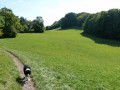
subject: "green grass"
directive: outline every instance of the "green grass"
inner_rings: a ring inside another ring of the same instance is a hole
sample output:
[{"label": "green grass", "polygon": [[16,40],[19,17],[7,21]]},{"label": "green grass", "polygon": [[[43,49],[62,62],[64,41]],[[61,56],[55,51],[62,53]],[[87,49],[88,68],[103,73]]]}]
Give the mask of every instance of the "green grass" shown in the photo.
[{"label": "green grass", "polygon": [[6,54],[1,48],[0,51],[0,90],[21,90],[21,85],[17,83],[16,82],[16,78],[20,77],[19,76],[17,69],[15,65],[15,63],[13,63],[12,59],[7,55]]},{"label": "green grass", "polygon": [[82,35],[81,36],[82,31],[73,29],[68,29],[70,30],[58,30],[48,31],[43,34],[19,34],[17,38],[9,39],[1,39],[0,42],[1,47],[11,51],[21,58],[22,62],[31,66],[32,70],[33,78],[35,82],[38,89],[39,90],[119,90],[120,88],[120,47],[115,46],[115,45],[119,45],[119,42],[115,41],[106,40],[93,37],[86,37]]}]

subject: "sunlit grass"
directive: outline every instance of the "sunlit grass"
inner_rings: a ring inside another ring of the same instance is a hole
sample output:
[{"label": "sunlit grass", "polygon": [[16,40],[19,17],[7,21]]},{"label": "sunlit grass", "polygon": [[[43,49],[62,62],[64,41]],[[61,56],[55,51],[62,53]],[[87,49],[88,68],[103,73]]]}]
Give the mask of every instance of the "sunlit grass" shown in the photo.
[{"label": "sunlit grass", "polygon": [[[22,61],[26,64],[31,65],[32,69],[33,78],[38,88],[38,90],[47,90],[45,89],[52,90],[103,90],[119,90],[120,88],[120,48],[116,46],[114,46],[115,42],[119,44],[119,42],[101,39],[93,37],[92,39],[89,38],[81,35],[82,31],[80,30],[70,29],[68,30],[58,30],[48,31],[43,34],[19,34],[17,38],[9,39],[1,39],[0,41],[1,45],[3,48],[11,51],[20,57]],[[100,44],[99,41],[104,41],[104,42]]]},{"label": "sunlit grass", "polygon": [[18,84],[16,80],[19,76],[17,69],[15,65],[15,64],[11,58],[7,55],[6,54],[1,48],[0,51],[0,90],[21,90],[21,85],[19,83]]}]

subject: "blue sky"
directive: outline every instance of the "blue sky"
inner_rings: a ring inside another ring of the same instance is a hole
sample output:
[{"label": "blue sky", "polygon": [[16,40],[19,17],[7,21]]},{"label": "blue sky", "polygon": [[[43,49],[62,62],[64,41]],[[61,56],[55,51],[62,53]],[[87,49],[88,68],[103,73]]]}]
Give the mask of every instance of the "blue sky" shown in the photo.
[{"label": "blue sky", "polygon": [[41,16],[43,17],[45,26],[47,25],[51,25],[54,21],[58,20],[63,17],[64,17],[65,14],[69,12],[73,12],[77,13],[84,12],[94,13],[99,12],[105,10],[105,11],[113,8],[119,8],[120,10],[120,0],[0,0],[0,8],[6,7],[12,9],[15,14],[15,15],[20,16],[22,16],[28,19],[28,20],[32,20],[36,18],[37,16]]}]

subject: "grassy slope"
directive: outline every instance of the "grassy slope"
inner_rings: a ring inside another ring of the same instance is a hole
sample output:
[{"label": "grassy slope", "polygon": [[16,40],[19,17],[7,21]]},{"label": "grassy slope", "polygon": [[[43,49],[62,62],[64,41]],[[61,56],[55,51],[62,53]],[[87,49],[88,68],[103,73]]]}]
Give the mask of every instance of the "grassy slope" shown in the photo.
[{"label": "grassy slope", "polygon": [[13,62],[10,58],[10,57],[6,55],[4,51],[1,49],[0,50],[0,90],[21,90],[21,86],[17,83],[16,82],[16,78],[18,78],[19,77],[17,69],[15,66],[15,62],[14,64]]},{"label": "grassy slope", "polygon": [[[25,64],[29,64],[32,68],[33,74],[33,78],[35,81],[37,86],[40,90],[49,89],[55,90],[56,89],[64,89],[89,90],[97,90],[95,89],[102,90],[107,90],[105,89],[112,90],[116,90],[120,89],[120,49],[119,47],[111,46],[104,44],[100,44],[96,43],[91,39],[88,38],[81,35],[82,31],[76,30],[71,30],[73,29],[69,30],[61,31],[57,30],[45,32],[44,34],[20,34],[17,38],[13,39],[2,39],[0,42],[3,47],[4,48],[9,50],[13,52],[21,58]],[[113,43],[117,43],[117,42],[105,40],[92,37],[97,41],[102,41],[107,42],[111,44]]]}]

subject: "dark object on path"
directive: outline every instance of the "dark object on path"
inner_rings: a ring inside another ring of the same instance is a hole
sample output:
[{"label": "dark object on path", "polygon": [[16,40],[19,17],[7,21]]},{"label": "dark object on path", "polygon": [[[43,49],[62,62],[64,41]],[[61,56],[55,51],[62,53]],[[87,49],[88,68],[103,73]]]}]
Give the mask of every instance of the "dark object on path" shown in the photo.
[{"label": "dark object on path", "polygon": [[23,70],[24,70],[25,77],[29,77],[31,74],[31,70],[30,66],[26,65],[25,65]]},{"label": "dark object on path", "polygon": [[25,77],[23,79],[24,84],[26,81],[30,81],[31,70],[30,66],[26,65],[25,64],[23,69]]}]

